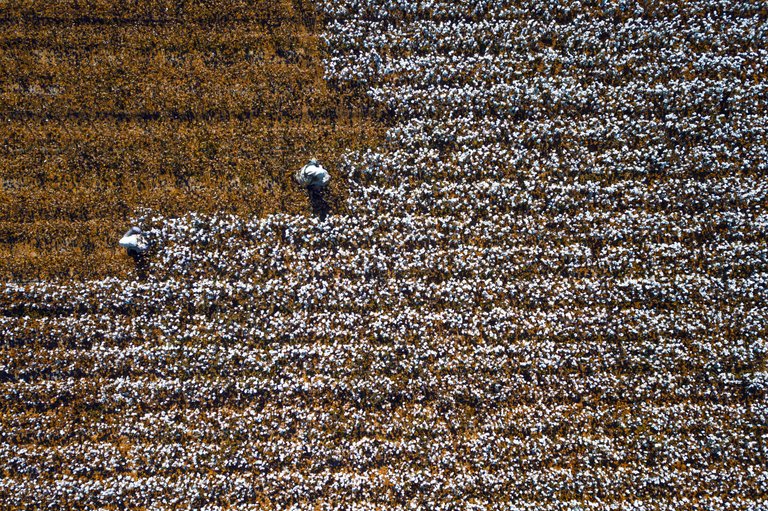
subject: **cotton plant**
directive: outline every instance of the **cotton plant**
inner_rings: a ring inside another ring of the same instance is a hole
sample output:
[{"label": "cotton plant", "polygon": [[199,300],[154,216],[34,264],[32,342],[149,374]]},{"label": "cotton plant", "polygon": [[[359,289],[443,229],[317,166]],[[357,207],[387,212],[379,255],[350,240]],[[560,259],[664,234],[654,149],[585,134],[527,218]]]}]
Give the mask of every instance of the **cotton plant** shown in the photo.
[{"label": "cotton plant", "polygon": [[683,509],[745,509],[763,506],[764,412],[768,275],[766,271],[766,212],[765,25],[756,2],[695,2],[641,6],[631,2],[536,3],[369,0],[321,3],[328,18],[326,76],[337,84],[357,85],[390,108],[394,120],[381,147],[345,156],[339,175],[350,183],[346,214],[319,219],[279,214],[263,218],[194,214],[166,219],[143,210],[135,220],[154,242],[145,278],[0,286],[1,400],[5,404],[0,455],[8,477],[0,478],[0,499],[10,507],[88,507],[352,509],[651,509],[661,504]]}]

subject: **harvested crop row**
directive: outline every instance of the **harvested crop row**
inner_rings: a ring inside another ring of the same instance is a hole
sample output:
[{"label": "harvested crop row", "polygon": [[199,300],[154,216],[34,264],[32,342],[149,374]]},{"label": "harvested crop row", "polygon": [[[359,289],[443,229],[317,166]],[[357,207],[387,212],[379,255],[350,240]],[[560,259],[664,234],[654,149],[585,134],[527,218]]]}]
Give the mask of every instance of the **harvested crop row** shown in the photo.
[{"label": "harvested crop row", "polygon": [[[0,276],[7,280],[127,276],[131,265],[115,244],[138,207],[175,217],[189,211],[265,215],[277,212],[297,214],[310,210],[306,195],[290,179],[291,173],[313,155],[334,168],[343,152],[370,145],[382,135],[377,112],[356,92],[329,89],[322,76],[322,45],[313,29],[319,19],[311,5],[298,2],[256,2],[248,7],[192,3],[180,10],[163,2],[120,9],[112,1],[89,5],[87,17],[72,3],[34,5],[5,3],[0,14],[0,114],[5,124],[0,149]],[[339,179],[332,184],[329,202],[341,211],[347,188]]]}]

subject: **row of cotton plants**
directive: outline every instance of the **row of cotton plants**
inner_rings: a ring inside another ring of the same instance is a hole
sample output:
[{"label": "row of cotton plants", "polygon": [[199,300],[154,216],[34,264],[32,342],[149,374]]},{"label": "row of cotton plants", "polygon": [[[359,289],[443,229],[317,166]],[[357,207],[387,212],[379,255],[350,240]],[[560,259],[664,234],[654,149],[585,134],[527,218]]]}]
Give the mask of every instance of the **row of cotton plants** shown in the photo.
[{"label": "row of cotton plants", "polygon": [[394,122],[381,148],[349,155],[333,177],[351,183],[346,212],[326,219],[278,214],[265,218],[189,215],[172,219],[146,215],[141,221],[152,246],[136,280],[10,284],[0,287],[0,468],[0,507],[12,509],[144,508],[149,509],[762,509],[768,493],[768,368],[768,180],[766,9],[760,2],[564,2],[349,0],[323,3],[327,18],[327,78],[340,87],[362,86],[390,109]]}]

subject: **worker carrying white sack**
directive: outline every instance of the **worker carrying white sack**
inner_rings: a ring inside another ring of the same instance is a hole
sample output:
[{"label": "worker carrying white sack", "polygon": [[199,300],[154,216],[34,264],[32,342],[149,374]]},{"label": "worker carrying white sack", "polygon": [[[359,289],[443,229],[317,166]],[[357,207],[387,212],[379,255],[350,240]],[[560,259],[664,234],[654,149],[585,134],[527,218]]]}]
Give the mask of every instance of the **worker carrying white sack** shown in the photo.
[{"label": "worker carrying white sack", "polygon": [[327,170],[320,165],[316,159],[312,159],[309,163],[296,172],[295,177],[296,181],[302,186],[312,189],[321,189],[325,187],[330,180],[330,176]]},{"label": "worker carrying white sack", "polygon": [[139,227],[131,227],[123,236],[119,241],[119,245],[127,250],[128,255],[135,258],[139,256],[148,250],[149,244]]}]

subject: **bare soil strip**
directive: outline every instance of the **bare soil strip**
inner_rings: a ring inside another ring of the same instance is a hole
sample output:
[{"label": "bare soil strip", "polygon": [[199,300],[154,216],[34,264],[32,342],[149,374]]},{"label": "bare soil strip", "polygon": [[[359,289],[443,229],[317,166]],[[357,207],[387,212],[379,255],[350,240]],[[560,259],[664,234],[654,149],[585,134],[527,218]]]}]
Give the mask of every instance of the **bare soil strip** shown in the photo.
[{"label": "bare soil strip", "polygon": [[[318,36],[323,24],[310,2],[299,0],[281,2],[261,1],[245,7],[188,5],[183,9],[171,9],[163,2],[142,2],[143,7],[124,7],[114,1],[90,3],[87,12],[71,2],[7,3],[0,11],[0,279],[15,281],[61,278],[126,277],[132,264],[115,243],[138,208],[149,208],[167,217],[191,212],[269,215],[273,213],[310,214],[308,195],[290,181],[291,173],[313,155],[334,169],[343,153],[378,143],[383,134],[379,113],[356,91],[329,89],[323,77],[323,45]],[[336,178],[331,185],[329,201],[336,210],[344,207],[345,180]]]}]

